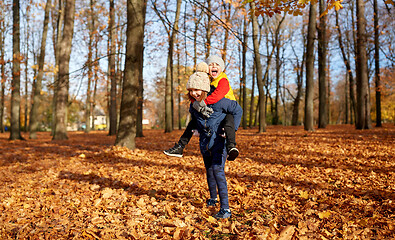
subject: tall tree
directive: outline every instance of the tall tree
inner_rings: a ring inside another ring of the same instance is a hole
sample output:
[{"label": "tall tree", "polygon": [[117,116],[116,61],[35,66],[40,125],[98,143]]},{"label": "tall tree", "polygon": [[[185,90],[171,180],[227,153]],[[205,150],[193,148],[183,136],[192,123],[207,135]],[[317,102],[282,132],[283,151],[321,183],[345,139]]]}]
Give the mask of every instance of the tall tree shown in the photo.
[{"label": "tall tree", "polygon": [[38,72],[33,84],[33,101],[31,110],[30,115],[30,125],[29,123],[30,128],[29,139],[37,139],[38,123],[38,109],[41,104],[41,100],[42,82],[44,71],[44,67],[46,47],[46,42],[48,30],[49,16],[49,12],[51,4],[51,0],[47,0],[45,7],[45,11],[44,18],[42,38],[41,41],[40,54],[38,58]]},{"label": "tall tree", "polygon": [[258,24],[257,17],[254,12],[255,10],[255,4],[256,3],[252,2],[250,4],[253,14],[251,14],[252,18],[253,43],[254,49],[254,56],[256,67],[256,75],[259,94],[259,133],[266,132],[266,118],[265,101],[265,96],[264,89],[265,83],[263,77],[263,70],[260,58],[259,48],[258,35]]},{"label": "tall tree", "polygon": [[255,64],[255,59],[254,61],[252,71],[252,80],[251,95],[250,100],[251,98],[250,107],[249,122],[249,126],[250,128],[253,127],[253,122],[255,99],[254,95],[255,89],[255,80],[256,76],[255,71],[256,71]]},{"label": "tall tree", "polygon": [[327,31],[326,23],[327,15],[324,13],[326,9],[325,0],[319,0],[319,10],[320,18],[317,30],[318,30],[318,72],[319,94],[319,111],[318,128],[325,128],[328,122],[327,114],[328,112],[327,100],[326,75],[327,67],[326,69],[327,61],[327,35],[326,31]]},{"label": "tall tree", "polygon": [[13,0],[13,56],[12,75],[13,77],[11,85],[12,89],[11,98],[11,117],[10,136],[10,140],[22,139],[20,131],[20,104],[21,100],[20,93],[20,63],[21,59],[20,48],[20,5],[19,0]]},{"label": "tall tree", "polygon": [[[302,96],[303,80],[303,70],[305,65],[306,47],[306,39],[307,38],[303,37],[303,42],[302,47],[303,45],[303,52],[302,59],[303,60],[299,61],[298,56],[295,51],[293,45],[292,47],[296,60],[296,67],[295,65],[296,73],[296,78],[297,92],[293,102],[292,119],[291,124],[292,126],[296,126],[298,125],[299,117],[299,108]],[[305,36],[304,31],[305,27],[303,27],[302,30],[302,36]]]},{"label": "tall tree", "polygon": [[345,64],[348,76],[349,96],[350,100],[351,116],[355,115],[356,111],[355,89],[355,82],[349,59],[347,56],[344,44],[343,43],[342,31],[341,30],[339,20],[339,15],[338,11],[335,12],[336,20],[336,27],[338,31],[338,39],[339,47],[341,51],[344,64]]},{"label": "tall tree", "polygon": [[380,53],[379,36],[379,32],[378,13],[377,0],[373,0],[374,6],[374,43],[375,49],[374,53],[375,65],[375,79],[376,101],[376,127],[381,127],[382,125],[381,112],[381,92],[380,71],[380,59],[379,57]]},{"label": "tall tree", "polygon": [[304,129],[308,131],[314,131],[314,103],[313,105],[314,97],[314,41],[316,29],[316,3],[310,2],[309,20],[308,27],[307,39],[306,56],[306,89],[305,106],[305,110]]},{"label": "tall tree", "polygon": [[221,50],[221,54],[222,58],[226,64],[227,50],[227,48],[229,40],[229,30],[231,15],[231,8],[232,6],[230,2],[225,1],[224,0],[222,4],[223,10],[223,15],[221,18],[221,20],[225,23],[224,30],[225,31],[224,36],[223,43],[223,47]]},{"label": "tall tree", "polygon": [[274,106],[272,105],[274,109],[274,114],[272,120],[272,124],[275,125],[279,124],[279,109],[278,111],[280,92],[280,81],[281,61],[280,57],[281,49],[281,38],[280,31],[276,31],[274,37],[274,46],[273,46],[276,50],[275,60],[276,70],[276,77],[275,75],[276,80],[276,84],[275,89],[276,93],[275,97]]},{"label": "tall tree", "polygon": [[174,77],[174,73],[173,69],[174,67],[173,60],[174,46],[176,38],[178,31],[178,26],[182,0],[177,0],[176,15],[175,14],[174,24],[170,35],[169,42],[168,54],[166,72],[165,105],[165,132],[173,132],[173,114],[174,110],[173,105],[173,95],[174,90],[173,87]]},{"label": "tall tree", "polygon": [[357,51],[356,62],[357,84],[357,114],[356,129],[371,129],[370,109],[369,88],[368,76],[367,57],[367,44],[366,27],[365,8],[365,4],[364,0],[356,0],[357,24]]},{"label": "tall tree", "polygon": [[116,137],[115,145],[120,146],[124,146],[130,149],[135,149],[136,126],[138,98],[137,93],[140,79],[142,78],[143,70],[143,60],[144,38],[145,17],[146,9],[146,0],[143,1],[139,0],[129,0],[127,3],[127,25],[126,36],[127,34],[126,45],[125,70],[122,88],[122,99],[121,103],[119,128]]},{"label": "tall tree", "polygon": [[[243,41],[241,42],[242,46],[242,81],[241,79],[243,90],[242,94],[243,98],[243,102],[242,100],[243,106],[243,116],[242,125],[245,130],[247,126],[247,93],[246,80],[247,76],[246,71],[246,59],[248,39],[247,32],[248,21],[247,18],[247,14],[244,14],[243,29]],[[253,101],[252,97],[251,100],[251,106],[253,102]]]},{"label": "tall tree", "polygon": [[[55,69],[59,69],[60,44],[62,37],[62,32],[64,21],[65,12],[65,8],[63,0],[57,0],[58,9],[54,8],[51,12],[53,13],[52,18],[57,20],[53,22],[53,29],[56,29],[56,31],[53,31],[52,40],[53,40],[53,44],[55,59]],[[53,110],[52,125],[52,133],[51,131],[52,136],[54,136],[56,127],[56,113],[57,91],[57,84],[59,76],[59,71],[57,71],[54,75],[54,89],[52,105]]]},{"label": "tall tree", "polygon": [[[206,32],[205,47],[206,50],[205,57],[206,60],[210,55],[211,49],[211,42],[212,30],[211,13],[210,11],[207,15],[207,21],[205,25]],[[211,4],[211,0],[207,0],[207,9],[211,11],[212,6]]]},{"label": "tall tree", "polygon": [[93,77],[93,62],[94,28],[95,24],[94,11],[94,4],[93,0],[90,0],[89,4],[90,8],[89,6],[90,11],[88,12],[87,19],[87,27],[89,32],[88,49],[88,58],[86,62],[86,65],[88,69],[87,88],[86,92],[85,107],[85,132],[88,133],[91,131],[91,127],[94,128],[94,125],[91,125],[90,121],[92,109],[91,90],[92,81]]},{"label": "tall tree", "polygon": [[117,80],[115,72],[115,23],[114,0],[110,0],[110,6],[109,23],[108,27],[109,37],[109,60],[108,64],[109,66],[110,88],[110,101],[109,106],[110,124],[109,135],[115,135],[117,131],[117,100],[116,102],[117,94]]},{"label": "tall tree", "polygon": [[29,45],[30,39],[29,41],[30,35],[30,7],[29,4],[26,8],[26,14],[25,12],[26,18],[26,30],[25,57],[25,83],[25,96],[24,123],[24,132],[28,132],[28,105],[29,103],[28,98],[29,94],[28,92],[29,86],[28,88],[29,78],[28,72],[29,54]]},{"label": "tall tree", "polygon": [[[5,98],[5,84],[6,80],[5,69],[5,62],[4,58],[5,52],[5,35],[6,37],[5,30],[5,24],[3,12],[1,12],[0,15],[0,66],[1,64],[0,72],[1,76],[0,80],[1,84],[0,93],[0,130],[1,134],[5,130],[4,125],[4,118]],[[0,6],[3,10],[4,8],[3,1],[2,3],[1,1]]]},{"label": "tall tree", "polygon": [[144,84],[142,76],[141,77],[139,80],[138,95],[137,120],[136,125],[136,136],[139,137],[144,137],[143,132],[143,112],[144,94]]},{"label": "tall tree", "polygon": [[56,101],[55,124],[55,129],[53,137],[53,140],[61,140],[68,139],[67,134],[67,112],[68,102],[69,80],[69,66],[71,51],[73,34],[74,30],[74,20],[75,4],[75,0],[67,0],[65,6],[64,23],[63,30],[61,39],[59,43],[59,69],[58,78],[56,84]]}]

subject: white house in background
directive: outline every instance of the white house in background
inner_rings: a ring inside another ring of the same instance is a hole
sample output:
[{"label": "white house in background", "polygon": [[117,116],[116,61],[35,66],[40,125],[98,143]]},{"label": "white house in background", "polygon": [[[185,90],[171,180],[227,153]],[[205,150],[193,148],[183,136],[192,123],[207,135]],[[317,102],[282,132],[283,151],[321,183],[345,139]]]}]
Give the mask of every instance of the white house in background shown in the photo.
[{"label": "white house in background", "polygon": [[107,125],[107,118],[103,110],[98,108],[97,105],[94,110],[94,118],[93,125],[95,126],[92,126],[92,117],[91,115],[89,123],[91,127],[91,129],[100,130],[105,130]]}]

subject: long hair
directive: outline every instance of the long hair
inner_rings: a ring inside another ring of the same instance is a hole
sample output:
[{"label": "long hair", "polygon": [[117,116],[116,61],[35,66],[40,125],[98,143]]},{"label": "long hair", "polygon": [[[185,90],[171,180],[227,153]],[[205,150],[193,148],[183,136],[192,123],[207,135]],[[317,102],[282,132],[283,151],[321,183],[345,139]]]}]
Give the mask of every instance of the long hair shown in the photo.
[{"label": "long hair", "polygon": [[186,96],[191,102],[194,101],[201,101],[207,98],[207,94],[209,94],[205,91],[202,91],[202,93],[199,99],[197,99],[193,98],[190,94],[190,93],[189,89],[187,94],[186,92]]}]

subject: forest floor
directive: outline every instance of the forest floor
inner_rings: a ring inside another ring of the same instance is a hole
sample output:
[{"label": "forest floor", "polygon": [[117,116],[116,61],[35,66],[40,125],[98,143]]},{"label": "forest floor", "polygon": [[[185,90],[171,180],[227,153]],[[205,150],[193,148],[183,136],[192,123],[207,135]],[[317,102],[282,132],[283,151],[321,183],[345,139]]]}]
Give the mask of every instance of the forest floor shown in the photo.
[{"label": "forest floor", "polygon": [[395,125],[388,125],[370,130],[356,130],[350,125],[338,125],[308,133],[301,127],[268,126],[266,133],[258,134],[257,129],[239,130],[236,135],[241,157],[226,164],[226,168],[232,217],[227,220],[217,220],[212,217],[219,209],[206,207],[208,192],[203,161],[198,149],[198,137],[193,137],[182,158],[165,156],[162,151],[172,147],[182,133],[178,130],[165,134],[163,130],[144,130],[145,137],[136,139],[137,151],[113,146],[115,138],[102,131],[97,131],[86,134],[82,132],[68,132],[68,141],[51,141],[50,133],[39,133],[37,140],[26,140],[8,141],[9,133],[0,133],[0,239],[324,239],[395,239]]}]

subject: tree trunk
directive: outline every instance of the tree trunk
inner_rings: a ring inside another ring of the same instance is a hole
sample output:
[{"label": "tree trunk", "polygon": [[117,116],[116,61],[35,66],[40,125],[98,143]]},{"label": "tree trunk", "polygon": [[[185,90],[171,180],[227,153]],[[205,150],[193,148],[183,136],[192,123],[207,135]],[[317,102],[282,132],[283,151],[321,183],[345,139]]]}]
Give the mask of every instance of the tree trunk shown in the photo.
[{"label": "tree trunk", "polygon": [[[57,29],[57,32],[53,34],[53,40],[55,60],[56,69],[60,69],[59,68],[60,43],[62,38],[62,27],[64,23],[64,12],[65,12],[64,8],[65,8],[63,0],[58,0],[58,3],[59,9],[54,9],[54,11],[52,11],[57,13],[57,20],[56,24],[57,25],[53,24],[54,29]],[[54,90],[53,101],[52,126],[51,133],[53,137],[55,135],[56,123],[56,111],[57,93],[57,89],[56,87],[58,82],[59,74],[59,70],[58,72],[54,74]]]},{"label": "tree trunk", "polygon": [[143,1],[139,0],[129,0],[127,3],[127,28],[126,33],[127,37],[126,42],[125,70],[122,88],[122,98],[120,112],[120,118],[119,127],[116,138],[115,145],[119,146],[123,146],[133,150],[135,149],[136,126],[138,99],[137,95],[140,79],[142,79],[144,39],[145,16],[146,10],[146,0]]},{"label": "tree trunk", "polygon": [[60,51],[59,52],[59,69],[58,80],[56,85],[57,97],[56,96],[55,131],[53,136],[53,140],[61,140],[68,139],[67,134],[67,113],[68,101],[69,79],[69,65],[72,43],[73,34],[74,28],[74,24],[75,0],[70,0],[66,2],[64,20],[64,24],[62,38],[59,44]]},{"label": "tree trunk", "polygon": [[306,50],[306,87],[305,108],[305,112],[304,129],[308,131],[314,131],[314,108],[313,104],[314,98],[314,41],[316,29],[316,3],[311,2],[310,5],[309,21],[308,26],[307,47]]},{"label": "tree trunk", "polygon": [[92,108],[91,107],[92,102],[91,99],[91,87],[93,75],[93,53],[94,31],[94,15],[93,2],[94,1],[90,0],[90,21],[88,21],[89,36],[88,51],[88,61],[87,59],[88,73],[87,86],[85,110],[85,126],[86,124],[85,132],[88,133],[91,131],[91,128],[94,128],[94,125],[91,125],[91,120],[90,122]]},{"label": "tree trunk", "polygon": [[303,52],[302,61],[301,63],[297,62],[297,82],[296,80],[297,88],[297,92],[293,105],[292,118],[291,125],[293,126],[297,126],[299,121],[299,108],[302,96],[303,78],[303,71],[305,63],[306,49],[305,39],[303,42]]},{"label": "tree trunk", "polygon": [[255,84],[255,77],[256,75],[255,70],[256,72],[255,64],[255,60],[253,64],[252,75],[252,81],[251,94],[250,111],[249,122],[249,126],[250,128],[253,127],[253,118],[255,97],[254,98]]},{"label": "tree trunk", "polygon": [[[232,5],[226,1],[222,1],[224,2],[222,3],[224,16],[221,18],[227,25],[230,23],[231,13],[231,7]],[[226,65],[227,49],[228,42],[229,36],[229,32],[228,28],[225,27],[223,28],[225,32],[224,34],[223,47],[223,48],[221,51],[222,58]]]},{"label": "tree trunk", "polygon": [[349,98],[347,88],[348,90],[348,74],[346,74],[345,77],[344,91],[345,97],[344,95],[345,99],[345,111],[344,122],[345,124],[349,124]]},{"label": "tree trunk", "polygon": [[[245,130],[247,127],[247,93],[246,88],[247,90],[246,84],[246,80],[247,76],[246,71],[246,62],[247,46],[248,42],[247,29],[248,23],[247,16],[245,13],[244,17],[243,32],[242,51],[242,81],[243,93],[242,91],[243,99],[243,118],[242,125]],[[253,102],[253,101],[252,97],[251,100],[251,106]]]},{"label": "tree trunk", "polygon": [[139,78],[138,96],[138,102],[137,113],[137,117],[136,122],[137,120],[136,127],[136,137],[144,137],[143,132],[143,105],[144,100],[143,98],[144,91],[142,74],[140,80]]},{"label": "tree trunk", "polygon": [[[3,133],[5,129],[4,124],[4,118],[5,98],[5,84],[6,80],[5,69],[5,65],[6,64],[1,64],[1,78],[0,83],[1,81],[0,98],[0,132]],[[0,21],[0,63],[4,63],[5,47],[5,24],[3,20],[3,16],[1,14],[2,18]]]},{"label": "tree trunk", "polygon": [[375,81],[376,101],[376,127],[381,127],[382,125],[381,110],[381,91],[380,72],[379,51],[380,51],[379,40],[379,28],[378,17],[377,0],[373,0],[374,4],[374,41],[375,51],[374,55],[375,63]]},{"label": "tree trunk", "polygon": [[22,139],[20,131],[20,104],[21,100],[20,93],[20,63],[21,59],[20,52],[20,17],[19,13],[20,9],[20,5],[19,0],[13,0],[13,56],[12,75],[13,77],[11,85],[12,92],[11,95],[11,117],[10,136],[10,140]]},{"label": "tree trunk", "polygon": [[178,118],[178,129],[181,130],[181,73],[180,58],[180,54],[181,50],[179,45],[177,42],[177,89],[176,94],[177,98]]},{"label": "tree trunk", "polygon": [[109,106],[110,124],[109,135],[115,135],[117,131],[117,100],[116,102],[117,96],[117,80],[115,72],[115,36],[115,28],[114,24],[115,20],[114,3],[114,0],[110,0],[109,31],[109,50],[110,48],[109,55],[109,62],[110,88],[110,101]]},{"label": "tree trunk", "polygon": [[324,4],[324,0],[319,0],[319,9],[320,19],[318,27],[318,72],[319,78],[318,76],[319,88],[319,111],[318,128],[326,128],[328,121],[327,115],[328,111],[327,100],[326,75],[326,70],[327,48],[326,19],[326,15],[322,13],[326,10],[326,5]]},{"label": "tree trunk", "polygon": [[[92,105],[91,116],[91,126],[94,126],[95,113],[96,103],[97,88],[98,74],[98,67],[97,67],[99,63],[96,61],[95,60],[94,67],[95,71],[94,72],[93,85],[94,83],[93,90],[94,88],[93,93]],[[98,37],[98,35],[96,35],[96,39],[97,40],[95,46],[95,59],[98,59],[98,51],[99,51],[97,42],[100,41],[97,39]]]},{"label": "tree trunk", "polygon": [[38,109],[41,104],[41,100],[42,82],[44,71],[44,67],[46,47],[46,42],[48,30],[49,16],[49,11],[51,3],[51,0],[47,0],[45,7],[45,13],[44,18],[42,38],[41,42],[40,53],[38,60],[38,71],[37,76],[34,82],[33,89],[33,102],[30,114],[30,128],[29,139],[36,139],[37,137],[36,133],[39,127],[38,124]]},{"label": "tree trunk", "polygon": [[[211,13],[210,11],[207,15],[206,33],[206,44],[205,42],[206,54],[205,59],[206,59],[210,56],[211,44],[212,27],[211,22]],[[210,9],[211,11],[211,0],[207,0],[207,9]]]},{"label": "tree trunk", "polygon": [[[142,74],[139,80],[138,95],[138,103],[137,114],[136,133],[136,137],[144,137],[143,132],[143,111],[144,93],[144,88],[143,83],[144,85],[143,78],[143,77]],[[141,70],[142,71],[143,67]]]},{"label": "tree trunk", "polygon": [[357,51],[356,62],[357,84],[357,116],[356,129],[371,129],[370,109],[369,90],[367,60],[367,45],[366,26],[365,9],[365,5],[363,0],[357,0],[357,37]]},{"label": "tree trunk", "polygon": [[279,100],[280,80],[280,42],[279,37],[280,39],[279,32],[280,31],[276,31],[275,39],[276,57],[276,81],[276,92],[274,106],[272,105],[274,108],[274,114],[272,120],[272,124],[274,125],[278,125],[279,123],[279,115],[278,111]]},{"label": "tree trunk", "polygon": [[[256,15],[253,13],[251,16],[252,18],[253,41],[254,51],[254,56],[256,67],[256,75],[259,94],[259,129],[258,133],[266,132],[266,124],[265,120],[266,116],[265,105],[265,96],[264,89],[265,83],[262,75],[263,71],[262,65],[261,63],[259,51],[258,32],[258,23]],[[251,10],[254,12],[255,10],[255,3],[251,1],[250,6],[251,4]]]},{"label": "tree trunk", "polygon": [[173,114],[174,110],[173,105],[173,81],[174,77],[173,76],[173,59],[174,45],[176,37],[178,30],[178,25],[180,13],[181,4],[182,0],[177,0],[177,4],[175,20],[173,28],[170,36],[167,63],[166,72],[166,76],[165,99],[165,132],[173,132]]},{"label": "tree trunk", "polygon": [[342,38],[342,34],[339,23],[339,18],[338,13],[339,12],[335,11],[336,17],[336,27],[338,31],[338,37],[339,47],[341,51],[343,60],[345,64],[348,76],[349,86],[350,106],[351,112],[350,116],[352,118],[356,111],[356,107],[355,92],[355,83],[354,78],[351,67],[349,58],[347,56],[344,46]]},{"label": "tree trunk", "polygon": [[26,45],[25,60],[25,96],[24,123],[24,129],[23,127],[24,132],[27,132],[28,130],[28,103],[29,105],[28,96],[29,96],[28,89],[28,84],[29,80],[28,75],[29,51],[29,47],[30,27],[30,17],[29,19],[30,11],[30,7],[27,7],[26,10],[26,40],[25,47]]}]

